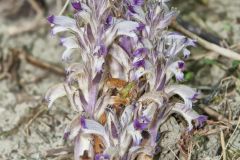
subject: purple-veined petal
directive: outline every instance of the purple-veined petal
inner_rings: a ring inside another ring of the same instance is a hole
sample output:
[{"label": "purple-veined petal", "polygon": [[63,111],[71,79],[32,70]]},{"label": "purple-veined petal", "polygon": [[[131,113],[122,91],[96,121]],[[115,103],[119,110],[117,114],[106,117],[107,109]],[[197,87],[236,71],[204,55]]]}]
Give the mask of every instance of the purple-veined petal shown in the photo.
[{"label": "purple-veined petal", "polygon": [[166,84],[166,76],[167,78],[166,74],[164,74],[161,80],[159,85],[156,90],[156,91],[160,91],[163,90]]},{"label": "purple-veined petal", "polygon": [[189,107],[190,109],[192,106],[192,102],[196,96],[197,92],[193,89],[187,86],[183,85],[171,85],[167,87],[166,86],[165,91],[170,97],[176,94],[180,96],[184,101],[185,105]]},{"label": "purple-veined petal", "polygon": [[65,92],[64,84],[62,83],[55,85],[48,89],[48,90],[45,96],[45,99],[48,103],[48,108],[51,108],[52,105],[55,100],[66,95],[66,90]]},{"label": "purple-veined petal", "polygon": [[88,104],[88,108],[86,109],[91,116],[95,115],[94,114],[94,108],[96,103],[98,91],[98,85],[102,77],[102,72],[97,72],[94,78],[93,79],[91,84],[91,88],[89,88]]},{"label": "purple-veined petal", "polygon": [[155,75],[154,79],[155,77],[154,88],[156,88],[158,86],[161,79],[162,78],[163,70],[161,63],[156,63]]},{"label": "purple-veined petal", "polygon": [[101,80],[103,72],[102,74],[102,72],[98,72],[95,76],[92,81],[92,84],[93,86],[98,84]]},{"label": "purple-veined petal", "polygon": [[128,53],[129,56],[131,54],[133,45],[130,37],[124,36],[123,35],[120,39],[120,45],[124,50],[124,51]]},{"label": "purple-veined petal", "polygon": [[90,43],[94,43],[95,39],[95,35],[93,35],[93,31],[91,25],[89,24],[87,24],[86,31],[88,39]]}]

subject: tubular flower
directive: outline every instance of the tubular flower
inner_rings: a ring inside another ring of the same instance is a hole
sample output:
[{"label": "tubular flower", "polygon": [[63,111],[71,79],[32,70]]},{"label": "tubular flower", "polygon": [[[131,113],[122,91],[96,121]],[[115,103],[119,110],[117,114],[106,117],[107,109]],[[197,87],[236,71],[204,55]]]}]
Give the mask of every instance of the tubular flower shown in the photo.
[{"label": "tubular flower", "polygon": [[[157,154],[156,150],[158,142],[158,132],[159,128],[169,115],[173,113],[177,113],[186,119],[188,126],[188,130],[192,130],[193,128],[202,127],[207,118],[202,115],[198,115],[192,108],[193,101],[197,98],[198,93],[193,89],[184,85],[179,84],[184,78],[184,61],[180,57],[187,58],[190,52],[187,47],[195,45],[193,40],[174,32],[169,32],[166,28],[177,15],[176,10],[169,10],[166,4],[167,0],[150,1],[144,0],[120,0],[117,5],[113,1],[107,0],[78,0],[71,3],[75,11],[72,18],[64,16],[49,16],[48,20],[52,25],[52,34],[62,34],[62,32],[69,32],[68,37],[61,38],[61,44],[66,48],[62,56],[62,61],[67,62],[66,71],[66,80],[62,83],[56,84],[47,91],[45,98],[48,103],[49,108],[53,106],[55,100],[64,96],[68,98],[72,108],[77,114],[67,126],[64,133],[64,139],[68,139],[72,141],[74,145],[74,156],[76,160],[80,158],[85,159],[107,159],[132,160],[144,156],[150,158]],[[172,80],[174,76],[178,82],[174,83]],[[193,121],[197,122],[194,127]]]}]

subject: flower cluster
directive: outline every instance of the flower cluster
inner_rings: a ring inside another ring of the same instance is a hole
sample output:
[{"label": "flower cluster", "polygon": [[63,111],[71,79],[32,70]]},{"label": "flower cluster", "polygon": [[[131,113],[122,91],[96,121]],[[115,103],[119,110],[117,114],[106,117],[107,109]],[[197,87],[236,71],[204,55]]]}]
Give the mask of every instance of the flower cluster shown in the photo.
[{"label": "flower cluster", "polygon": [[185,67],[183,59],[187,58],[191,52],[186,48],[189,46],[194,46],[194,41],[175,32],[166,31],[166,27],[170,24],[177,14],[176,10],[170,10],[165,3],[169,0],[156,0],[152,1],[142,0],[119,0],[115,1],[107,0],[80,0],[71,2],[74,12],[73,18],[62,16],[49,16],[48,21],[53,25],[52,32],[53,35],[67,31],[70,34],[65,34],[65,37],[61,38],[61,43],[66,49],[62,55],[62,60],[67,63],[65,81],[50,88],[46,94],[46,99],[49,103],[49,109],[55,100],[66,95],[70,102],[72,109],[76,112],[76,116],[65,129],[64,138],[74,141],[74,156],[76,160],[80,159],[106,159],[133,160],[140,157],[151,158],[158,153],[159,128],[169,115],[176,113],[184,117],[188,125],[188,130],[192,130],[195,127],[202,126],[207,117],[198,114],[192,110],[192,104],[198,95],[195,90],[187,86],[178,83],[184,79],[183,71]]}]

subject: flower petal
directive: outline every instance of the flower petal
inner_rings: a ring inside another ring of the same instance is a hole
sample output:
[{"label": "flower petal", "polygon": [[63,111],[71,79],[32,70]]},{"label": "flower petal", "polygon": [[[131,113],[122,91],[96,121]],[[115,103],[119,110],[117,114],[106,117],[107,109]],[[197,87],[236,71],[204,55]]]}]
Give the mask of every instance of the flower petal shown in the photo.
[{"label": "flower petal", "polygon": [[55,100],[66,95],[66,90],[65,92],[64,84],[62,83],[55,85],[48,89],[48,90],[45,96],[45,99],[48,103],[48,108],[51,108],[52,105]]},{"label": "flower petal", "polygon": [[196,99],[197,92],[193,89],[187,86],[183,85],[170,85],[165,88],[165,91],[170,97],[176,94],[180,96],[184,101],[186,106],[190,108],[192,107],[192,99],[193,101],[195,97]]},{"label": "flower petal", "polygon": [[48,19],[49,23],[54,24],[58,26],[61,26],[63,30],[63,28],[65,28],[70,29],[74,31],[78,31],[76,24],[76,21],[73,19],[69,17],[65,16],[52,16],[54,15],[48,17]]},{"label": "flower petal", "polygon": [[[180,60],[181,61],[177,61],[171,64],[168,68],[169,71],[174,74],[177,80],[180,81],[184,80],[184,76],[183,72],[184,68],[184,62]],[[167,81],[171,78],[171,77],[172,76],[168,75]]]},{"label": "flower petal", "polygon": [[[186,120],[188,124],[188,130],[191,131],[193,127],[192,122],[192,121],[200,118],[201,119],[197,113],[198,112],[196,112],[184,104],[178,103],[177,104],[176,103],[174,107],[173,107],[171,112],[177,113],[181,115]],[[205,120],[205,118],[202,119]]]},{"label": "flower petal", "polygon": [[103,141],[106,147],[109,147],[110,145],[108,134],[103,126],[99,123],[93,120],[89,119],[85,119],[85,127],[87,128],[82,128],[82,132],[86,134],[90,134],[97,135],[103,138]]}]

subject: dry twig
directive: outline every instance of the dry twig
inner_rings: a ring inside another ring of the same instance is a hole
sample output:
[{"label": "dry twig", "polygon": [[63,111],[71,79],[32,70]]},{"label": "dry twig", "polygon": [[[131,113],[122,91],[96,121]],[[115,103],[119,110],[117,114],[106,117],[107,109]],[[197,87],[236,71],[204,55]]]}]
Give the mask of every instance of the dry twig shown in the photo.
[{"label": "dry twig", "polygon": [[25,51],[21,49],[11,49],[11,52],[16,53],[19,57],[21,59],[25,60],[29,63],[37,67],[53,72],[56,74],[60,75],[61,76],[65,75],[64,69],[61,68],[55,65],[49,63],[42,60],[39,60],[39,59],[35,57],[30,54],[29,54]]},{"label": "dry twig", "polygon": [[237,53],[233,51],[219,46],[215,44],[209,42],[201,38],[195,34],[187,30],[176,22],[173,22],[171,26],[175,29],[179,31],[193,39],[197,40],[197,44],[198,43],[205,48],[209,50],[211,50],[217,53],[218,53],[223,56],[227,57],[231,59],[238,60],[240,60],[240,54]]},{"label": "dry twig", "polygon": [[40,105],[39,103],[37,107],[33,109],[33,111],[21,117],[20,119],[15,126],[11,129],[6,131],[0,132],[0,137],[2,136],[7,137],[17,133],[21,127],[29,122],[35,115],[35,113],[39,111],[39,107]]},{"label": "dry twig", "polygon": [[70,1],[71,0],[66,0],[66,1],[63,7],[59,13],[59,16],[63,14],[67,7]]},{"label": "dry twig", "polygon": [[223,160],[227,160],[226,155],[225,141],[223,131],[221,130],[220,134],[221,144],[222,148]]},{"label": "dry twig", "polygon": [[217,120],[220,121],[229,122],[227,118],[226,118],[222,115],[213,109],[207,106],[200,105],[200,108],[211,117],[212,117]]},{"label": "dry twig", "polygon": [[63,155],[69,154],[73,153],[73,147],[60,147],[58,148],[50,149],[45,152],[45,156],[46,158],[49,157],[53,157]]},{"label": "dry twig", "polygon": [[47,108],[45,106],[41,106],[38,112],[37,113],[33,115],[34,116],[30,118],[25,127],[25,129],[28,136],[30,132],[29,129],[30,126],[33,122],[35,120],[46,111],[47,111]]},{"label": "dry twig", "polygon": [[[233,138],[236,132],[239,127],[240,123],[240,118],[239,116],[238,122],[235,128],[228,141],[225,147],[226,150],[228,147],[228,146]],[[221,160],[221,159],[223,155],[223,153],[222,153],[219,159],[220,160]]]},{"label": "dry twig", "polygon": [[180,160],[172,149],[168,146],[168,148],[172,153],[177,160]]}]

